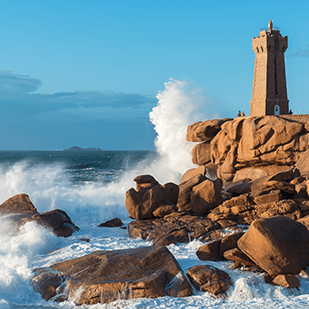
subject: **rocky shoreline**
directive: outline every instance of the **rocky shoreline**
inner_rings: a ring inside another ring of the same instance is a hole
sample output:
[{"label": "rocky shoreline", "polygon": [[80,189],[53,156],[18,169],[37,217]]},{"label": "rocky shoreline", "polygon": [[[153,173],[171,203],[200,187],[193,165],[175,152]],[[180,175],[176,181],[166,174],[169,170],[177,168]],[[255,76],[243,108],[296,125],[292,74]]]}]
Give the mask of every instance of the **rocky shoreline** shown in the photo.
[{"label": "rocky shoreline", "polygon": [[[198,122],[188,127],[187,140],[198,144],[192,150],[192,162],[199,166],[184,173],[179,184],[169,183],[161,185],[152,175],[140,175],[135,178],[136,188],[129,189],[126,193],[125,205],[132,220],[127,227],[130,237],[144,239],[149,245],[143,248],[111,251],[98,251],[86,256],[34,270],[32,285],[46,300],[63,301],[68,299],[78,304],[108,303],[117,299],[129,299],[143,297],[153,298],[168,295],[182,298],[193,294],[195,289],[208,292],[223,298],[231,283],[229,275],[221,270],[206,264],[193,266],[185,274],[166,246],[171,244],[184,243],[197,239],[204,243],[196,252],[199,260],[231,260],[235,269],[264,273],[265,282],[290,288],[297,288],[301,285],[297,276],[301,273],[305,274],[309,261],[309,152],[308,147],[309,123],[275,116],[259,117],[241,117],[234,119],[221,119]],[[65,212],[60,210],[39,214],[27,195],[21,193],[0,205],[0,214],[14,218],[17,229],[26,222],[33,221],[49,229],[58,236],[69,237],[78,229]],[[116,219],[100,226],[122,226],[120,221]]]}]

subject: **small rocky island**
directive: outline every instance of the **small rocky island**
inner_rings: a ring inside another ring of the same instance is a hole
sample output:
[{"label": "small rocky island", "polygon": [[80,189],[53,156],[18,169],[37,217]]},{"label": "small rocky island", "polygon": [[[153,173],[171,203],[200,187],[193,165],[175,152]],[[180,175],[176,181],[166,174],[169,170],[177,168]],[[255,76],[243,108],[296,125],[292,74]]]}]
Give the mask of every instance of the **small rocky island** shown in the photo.
[{"label": "small rocky island", "polygon": [[103,151],[102,149],[98,148],[93,148],[89,147],[87,148],[83,148],[76,146],[75,146],[62,150],[65,151]]}]

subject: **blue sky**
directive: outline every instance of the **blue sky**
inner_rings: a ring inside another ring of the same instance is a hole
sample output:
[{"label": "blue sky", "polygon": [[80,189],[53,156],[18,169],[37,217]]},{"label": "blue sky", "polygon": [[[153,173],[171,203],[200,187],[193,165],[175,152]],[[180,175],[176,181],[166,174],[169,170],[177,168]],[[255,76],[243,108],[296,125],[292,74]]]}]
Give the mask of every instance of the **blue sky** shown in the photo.
[{"label": "blue sky", "polygon": [[0,4],[0,150],[36,150],[63,149],[75,145],[82,147],[96,147],[119,150],[152,149],[155,133],[147,115],[157,103],[156,94],[164,89],[164,83],[170,79],[183,80],[204,89],[222,117],[234,117],[239,109],[249,114],[254,63],[254,54],[252,50],[252,37],[258,36],[260,28],[266,27],[270,16],[276,26],[281,27],[281,33],[288,36],[288,49],[286,53],[286,68],[290,108],[296,113],[309,113],[309,1],[205,1],[118,0],[66,1],[50,0],[46,1],[2,0]]}]

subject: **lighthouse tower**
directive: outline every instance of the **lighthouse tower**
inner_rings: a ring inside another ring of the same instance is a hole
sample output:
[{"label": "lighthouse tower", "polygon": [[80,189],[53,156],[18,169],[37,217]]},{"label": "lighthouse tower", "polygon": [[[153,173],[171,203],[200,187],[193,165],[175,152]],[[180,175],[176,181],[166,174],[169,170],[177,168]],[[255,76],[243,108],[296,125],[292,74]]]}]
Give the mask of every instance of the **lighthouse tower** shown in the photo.
[{"label": "lighthouse tower", "polygon": [[283,37],[278,30],[273,28],[273,24],[270,19],[268,26],[268,30],[261,30],[258,37],[253,38],[252,48],[255,53],[255,62],[253,84],[251,105],[250,112],[250,116],[271,115],[283,115],[289,113],[289,106],[287,96],[287,94],[284,53],[287,48],[287,36]]}]

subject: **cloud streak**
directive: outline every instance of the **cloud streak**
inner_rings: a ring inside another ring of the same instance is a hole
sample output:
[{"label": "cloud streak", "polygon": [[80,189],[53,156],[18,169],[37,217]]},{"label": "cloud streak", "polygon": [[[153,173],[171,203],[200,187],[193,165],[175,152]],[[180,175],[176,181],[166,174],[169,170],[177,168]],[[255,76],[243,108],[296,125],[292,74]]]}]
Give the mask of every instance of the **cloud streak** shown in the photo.
[{"label": "cloud streak", "polygon": [[[148,114],[157,103],[157,98],[135,94],[87,91],[65,92],[50,94],[36,93],[42,84],[40,80],[24,75],[17,75],[10,72],[0,71],[0,132],[4,132],[3,138],[0,137],[0,149],[4,150],[11,149],[36,149],[65,148],[72,146],[71,141],[75,140],[75,144],[85,147],[96,147],[105,148],[102,144],[102,131],[106,132],[103,136],[104,143],[109,149],[115,147],[115,142],[110,140],[118,136],[126,136],[123,146],[132,149],[139,149],[148,149],[153,147],[153,138],[141,140],[137,143],[136,135],[154,137],[153,127],[149,121]],[[87,144],[87,141],[94,141],[98,140],[97,144]],[[73,139],[74,131],[76,133]]]},{"label": "cloud streak", "polygon": [[104,110],[114,114],[128,113],[129,118],[134,111],[139,114],[142,110],[147,109],[147,114],[157,102],[156,98],[137,94],[115,93],[111,91],[107,92],[84,91],[68,92],[64,92],[49,94],[34,93],[42,84],[40,80],[23,75],[16,75],[9,72],[0,71],[0,106],[9,113],[10,111],[15,113],[20,110],[29,114],[43,115],[45,113],[49,114],[65,113],[66,117],[70,118],[70,111],[73,115],[80,112],[86,117],[93,112],[97,119],[96,110],[101,114]]},{"label": "cloud streak", "polygon": [[298,48],[298,49],[293,51],[293,50],[288,52],[286,55],[286,57],[292,58],[295,57],[303,57],[308,58],[309,56],[309,46],[308,48],[302,49],[303,48]]},{"label": "cloud streak", "polygon": [[0,95],[7,94],[15,95],[16,94],[28,94],[28,93],[36,91],[42,84],[40,80],[33,78],[29,76],[25,75],[12,74],[11,72],[5,71],[0,71]]}]

